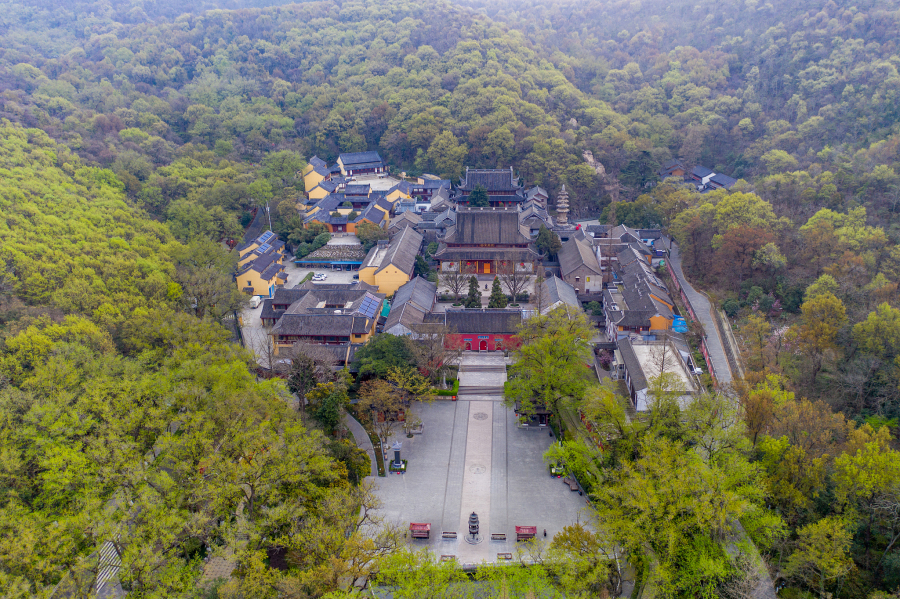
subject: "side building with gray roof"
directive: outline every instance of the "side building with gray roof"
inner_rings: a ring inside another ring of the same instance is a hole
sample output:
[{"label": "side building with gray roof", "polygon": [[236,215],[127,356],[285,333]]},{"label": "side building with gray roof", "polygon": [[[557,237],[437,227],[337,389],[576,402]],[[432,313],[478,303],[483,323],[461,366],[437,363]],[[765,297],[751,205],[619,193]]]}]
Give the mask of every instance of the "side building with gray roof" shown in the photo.
[{"label": "side building with gray roof", "polygon": [[421,277],[416,277],[399,288],[394,295],[390,311],[383,328],[383,332],[394,335],[416,337],[424,325],[426,315],[433,310],[436,301],[437,285]]}]

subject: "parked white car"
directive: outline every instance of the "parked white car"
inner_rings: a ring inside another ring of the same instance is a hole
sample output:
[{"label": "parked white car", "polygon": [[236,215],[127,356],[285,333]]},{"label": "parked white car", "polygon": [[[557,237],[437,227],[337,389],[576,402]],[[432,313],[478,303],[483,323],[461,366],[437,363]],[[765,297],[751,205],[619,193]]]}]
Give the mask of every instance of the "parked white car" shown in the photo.
[{"label": "parked white car", "polygon": [[327,278],[327,274],[323,273],[317,273],[312,277],[312,281],[325,281]]},{"label": "parked white car", "polygon": [[259,306],[263,299],[259,296],[252,296],[250,299],[250,306],[255,309]]}]

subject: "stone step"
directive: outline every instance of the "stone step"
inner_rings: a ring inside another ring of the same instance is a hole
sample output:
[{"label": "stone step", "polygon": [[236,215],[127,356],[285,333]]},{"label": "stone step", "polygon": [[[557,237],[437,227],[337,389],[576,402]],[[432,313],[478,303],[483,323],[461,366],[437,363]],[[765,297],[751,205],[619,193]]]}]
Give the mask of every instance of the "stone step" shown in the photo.
[{"label": "stone step", "polygon": [[460,367],[460,372],[506,372],[506,364],[497,364],[495,365],[464,365]]},{"label": "stone step", "polygon": [[502,395],[504,391],[503,386],[461,386],[458,391],[458,395]]}]

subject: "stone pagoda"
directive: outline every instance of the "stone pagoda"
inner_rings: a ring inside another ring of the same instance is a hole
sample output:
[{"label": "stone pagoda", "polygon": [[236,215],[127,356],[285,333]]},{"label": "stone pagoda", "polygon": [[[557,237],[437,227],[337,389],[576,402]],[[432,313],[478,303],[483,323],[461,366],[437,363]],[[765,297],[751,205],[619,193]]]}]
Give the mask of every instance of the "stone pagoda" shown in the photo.
[{"label": "stone pagoda", "polygon": [[556,217],[556,221],[559,226],[566,227],[568,224],[569,203],[568,198],[569,197],[564,184],[563,184],[557,196],[556,207],[557,216]]}]

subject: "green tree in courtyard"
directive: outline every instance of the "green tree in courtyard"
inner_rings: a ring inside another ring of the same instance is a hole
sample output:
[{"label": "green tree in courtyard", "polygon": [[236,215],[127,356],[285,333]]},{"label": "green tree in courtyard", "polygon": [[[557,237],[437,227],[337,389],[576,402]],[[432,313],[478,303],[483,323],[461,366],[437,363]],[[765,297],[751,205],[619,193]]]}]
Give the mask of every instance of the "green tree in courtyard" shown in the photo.
[{"label": "green tree in courtyard", "polygon": [[504,293],[503,295],[498,276],[493,279],[491,294],[489,298],[488,308],[506,308],[508,301]]},{"label": "green tree in courtyard", "polygon": [[479,308],[482,306],[481,299],[481,295],[477,278],[474,275],[469,278],[469,287],[467,296],[464,301],[465,308]]},{"label": "green tree in courtyard", "polygon": [[560,406],[566,401],[578,401],[583,398],[588,387],[588,377],[593,357],[590,346],[593,330],[583,311],[560,307],[545,315],[532,317],[524,322],[518,334],[522,344],[515,352],[516,361],[510,370],[510,379],[505,401],[511,408],[518,404],[521,413],[528,413],[542,407],[550,411],[559,425]]}]

